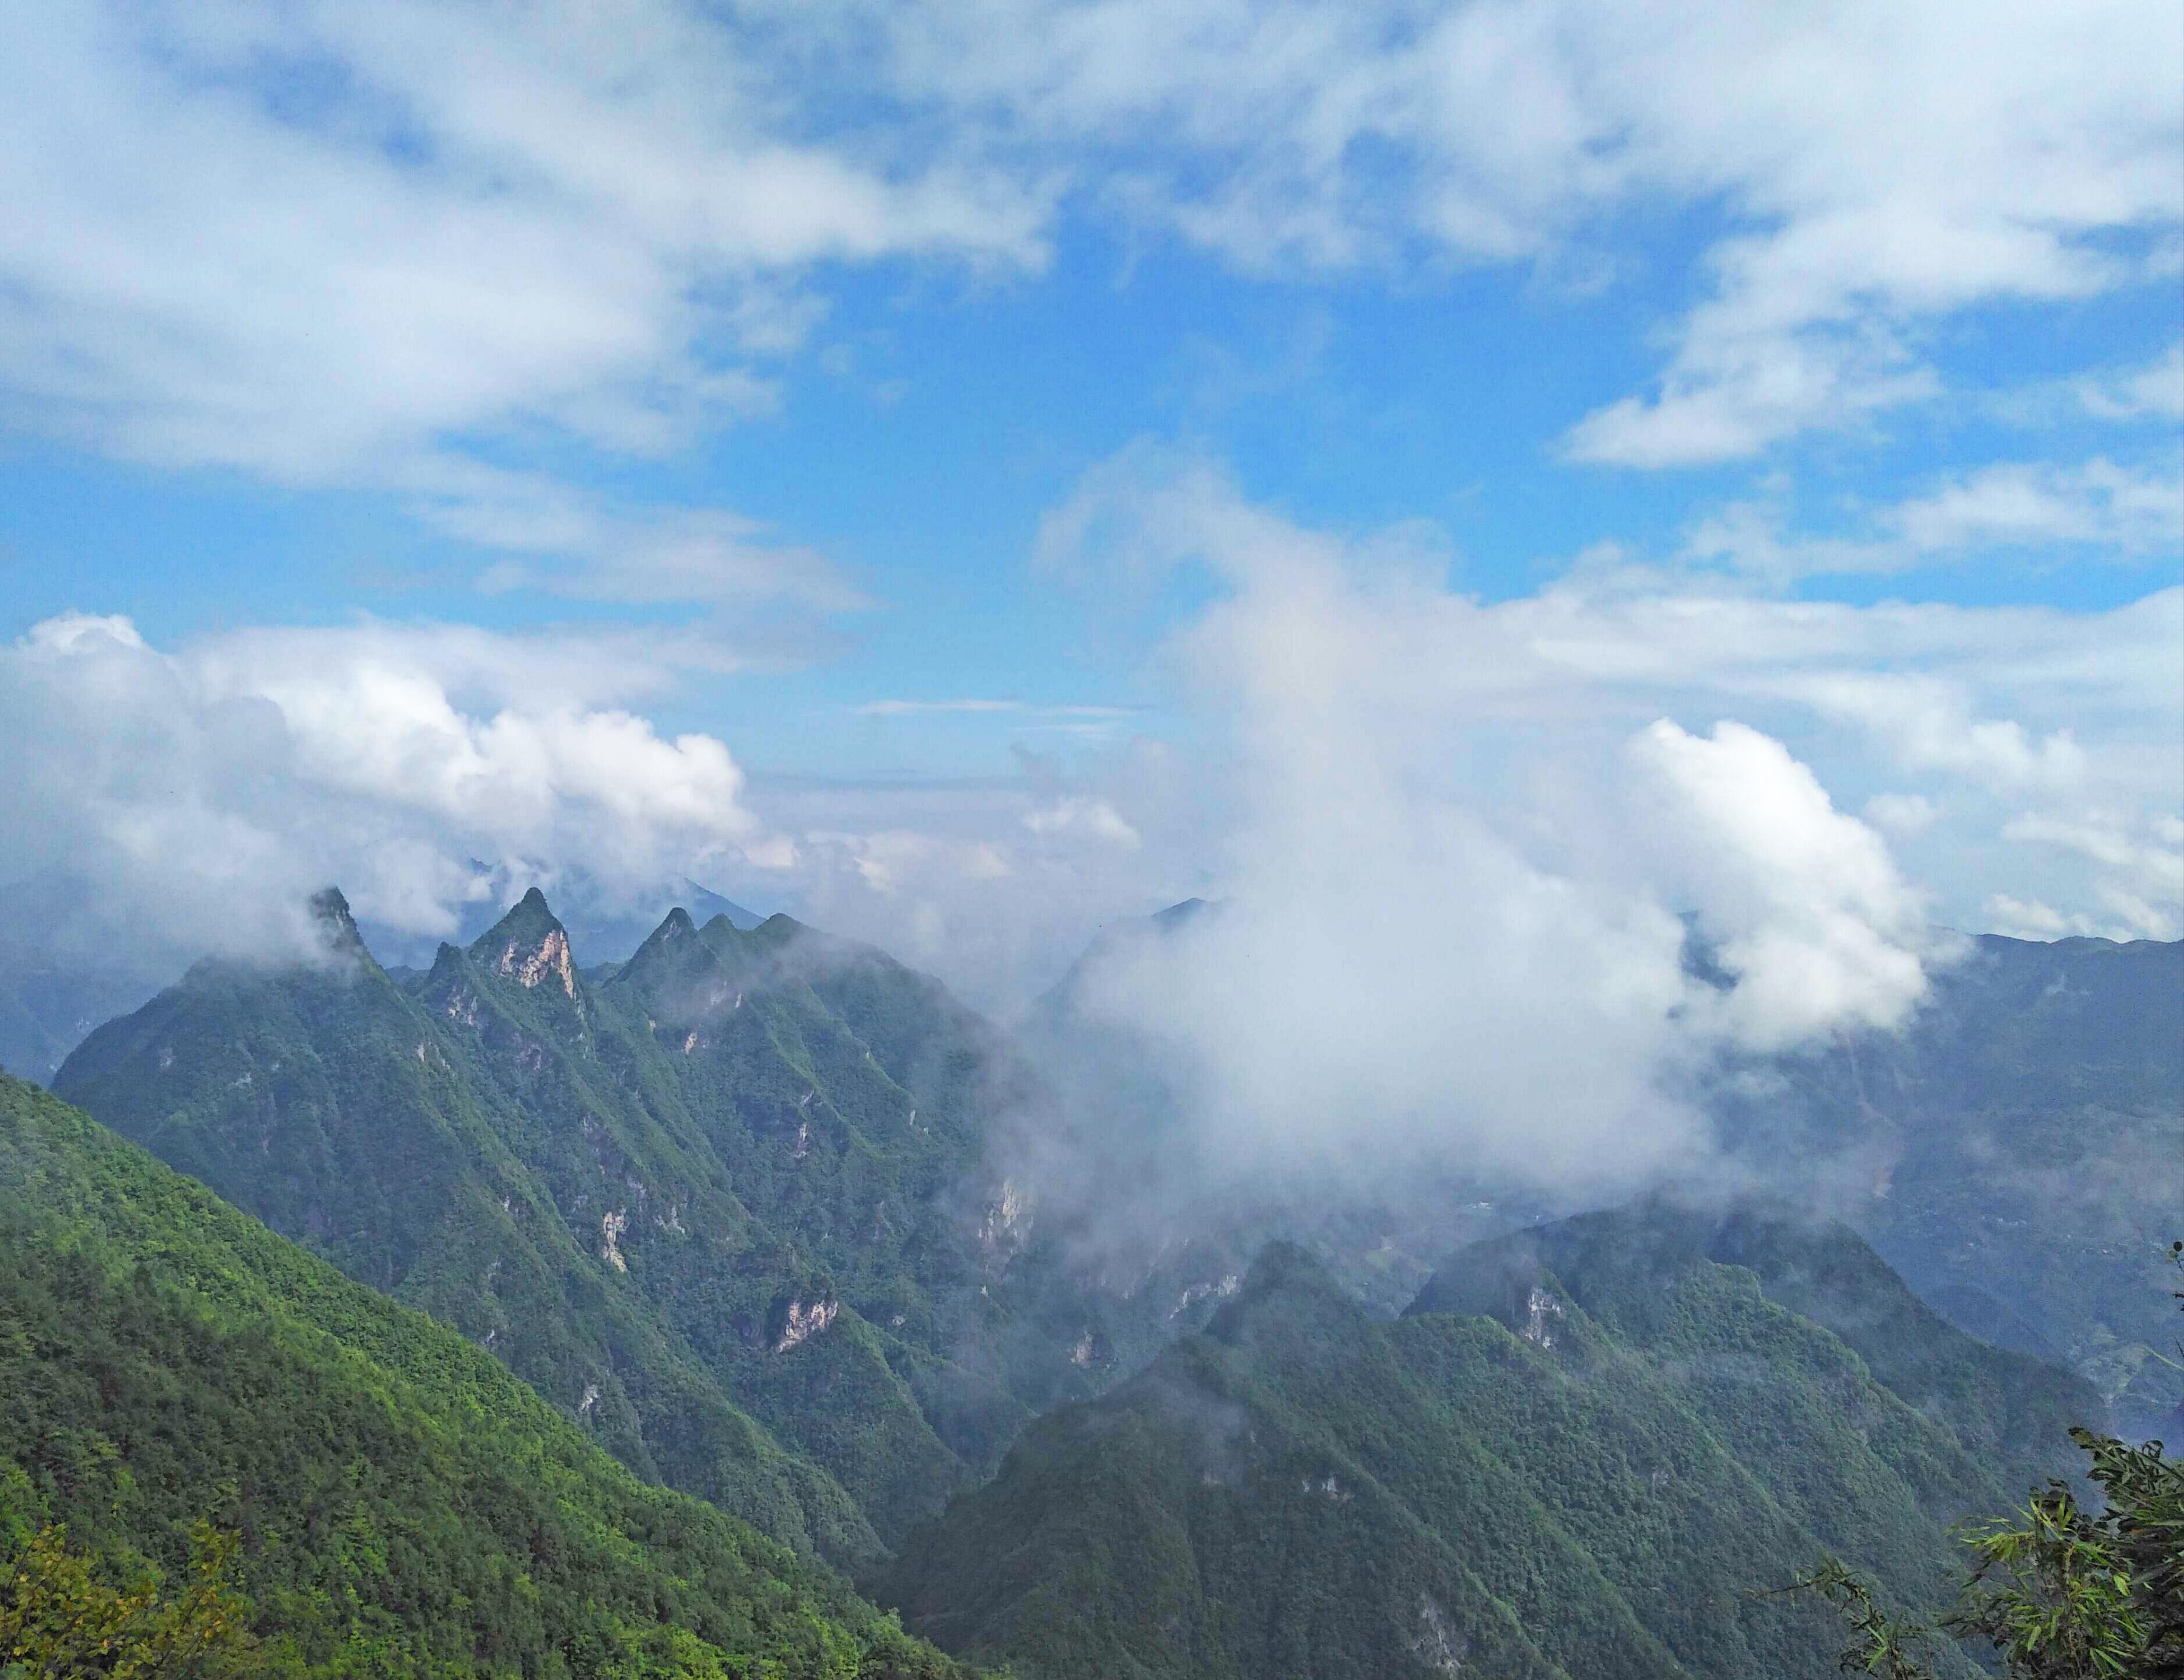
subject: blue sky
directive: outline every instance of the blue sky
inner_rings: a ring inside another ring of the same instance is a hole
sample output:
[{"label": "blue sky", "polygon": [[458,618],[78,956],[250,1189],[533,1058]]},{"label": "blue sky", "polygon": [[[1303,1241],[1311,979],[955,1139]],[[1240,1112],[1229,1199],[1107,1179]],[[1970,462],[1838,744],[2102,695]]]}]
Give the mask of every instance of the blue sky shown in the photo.
[{"label": "blue sky", "polygon": [[[1634,732],[1663,716],[1699,737],[1725,717],[1777,739],[1874,835],[1933,918],[2026,934],[2184,932],[2183,655],[2170,633],[2183,528],[2181,25],[2166,7],[1735,8],[1183,3],[682,8],[661,1],[595,13],[486,6],[99,8],[0,36],[0,598],[27,805],[15,854],[191,898],[164,934],[184,950],[281,920],[235,906],[337,875],[380,922],[429,937],[476,892],[578,872],[639,895],[682,871],[884,940],[996,998],[1037,982],[1099,921],[1240,882],[1285,819],[1266,799],[1333,796],[1277,774],[1260,677],[1348,659],[1332,693],[1363,693],[1418,622],[1447,623],[1424,666],[1530,674],[1319,708],[1314,725],[1406,743],[1377,834],[1470,809],[1522,847],[1557,826],[1537,783],[1627,780]],[[1281,626],[1309,565],[1380,630],[1305,649]],[[1664,659],[1656,613],[1740,626]],[[232,746],[235,708],[262,710],[275,745]],[[1557,843],[1535,865],[1596,872]],[[641,751],[599,745],[627,717]]]}]

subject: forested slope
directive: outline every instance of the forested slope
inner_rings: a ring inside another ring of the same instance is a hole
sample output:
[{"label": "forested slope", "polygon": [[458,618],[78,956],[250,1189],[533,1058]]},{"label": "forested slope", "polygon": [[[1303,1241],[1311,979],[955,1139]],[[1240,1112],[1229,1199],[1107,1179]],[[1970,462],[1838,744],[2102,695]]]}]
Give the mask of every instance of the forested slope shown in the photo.
[{"label": "forested slope", "polygon": [[15,1560],[31,1532],[57,1524],[118,1577],[148,1564],[173,1576],[184,1566],[191,1527],[201,1520],[241,1534],[240,1577],[266,1669],[348,1674],[939,1676],[957,1672],[855,1597],[837,1577],[696,1499],[640,1482],[493,1359],[432,1320],[351,1281],[49,1095],[0,1079],[0,1539]]},{"label": "forested slope", "polygon": [[324,900],[328,960],[276,971],[209,964],[82,1044],[56,1077],[56,1090],[359,1279],[442,1317],[493,1352],[633,1468],[706,1497],[791,1543],[855,1565],[972,1479],[1028,1415],[1001,1381],[955,1357],[991,1333],[977,1235],[980,1087],[996,1060],[979,1024],[936,986],[873,952],[828,942],[783,917],[741,931],[721,916],[700,930],[677,910],[628,961],[605,973],[578,971],[565,932],[535,893],[466,950],[444,946],[431,971],[398,984],[365,952],[337,894]]},{"label": "forested slope", "polygon": [[[1840,1629],[1814,1605],[1769,1595],[1831,1549],[1873,1572],[1899,1602],[1932,1605],[1947,1593],[1952,1522],[2008,1504],[2025,1477],[2067,1461],[2066,1438],[2034,1453],[1999,1448],[1977,1412],[2000,1388],[2019,1388],[2025,1427],[2099,1401],[2069,1373],[1994,1353],[1932,1318],[1901,1317],[1908,1293],[1847,1232],[1751,1216],[1738,1234],[1813,1306],[1901,1342],[1890,1362],[1870,1363],[1825,1324],[1783,1304],[1754,1269],[1708,1258],[1708,1225],[1654,1204],[1614,1216],[1590,1247],[1484,1249],[1435,1282],[1413,1312],[1391,1325],[1372,1319],[1297,1249],[1272,1249],[1209,1327],[1102,1400],[1064,1410],[1030,1427],[994,1481],[916,1535],[879,1585],[911,1625],[956,1650],[1041,1677],[1388,1677],[1470,1672],[1603,1680],[1797,1680],[1834,1673]],[[1624,1270],[1634,1254],[1654,1254],[1650,1271]]]}]

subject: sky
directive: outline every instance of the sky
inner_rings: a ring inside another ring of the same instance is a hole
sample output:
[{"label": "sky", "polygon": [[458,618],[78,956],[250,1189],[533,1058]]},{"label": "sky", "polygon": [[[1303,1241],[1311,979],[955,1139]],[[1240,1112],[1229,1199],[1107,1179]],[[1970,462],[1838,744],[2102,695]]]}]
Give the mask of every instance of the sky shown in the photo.
[{"label": "sky", "polygon": [[1540,965],[1542,1010],[1560,951],[1596,956],[1598,1033],[1675,1007],[1679,918],[1703,917],[1747,980],[1723,1031],[1763,1047],[1910,1008],[1939,927],[2035,937],[2184,934],[2184,19],[2161,3],[1740,5],[939,0],[927,3],[171,5],[145,0],[0,19],[0,770],[16,791],[0,835],[17,878],[69,880],[77,939],[131,938],[155,965],[293,945],[309,891],[337,881],[369,926],[429,943],[521,885],[637,902],[683,878],[883,944],[1004,1013],[1053,982],[1098,927],[1195,893],[1246,902],[1217,963],[1316,945],[1315,975],[1419,974],[1467,948]]}]

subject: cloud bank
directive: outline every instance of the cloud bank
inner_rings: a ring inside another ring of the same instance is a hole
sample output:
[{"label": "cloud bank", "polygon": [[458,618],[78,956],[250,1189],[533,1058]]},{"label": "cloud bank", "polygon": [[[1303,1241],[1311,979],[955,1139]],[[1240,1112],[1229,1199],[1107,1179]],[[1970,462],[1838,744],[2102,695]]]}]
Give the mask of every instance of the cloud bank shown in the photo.
[{"label": "cloud bank", "polygon": [[0,841],[18,874],[75,880],[84,893],[56,930],[69,943],[157,971],[205,953],[275,958],[309,954],[314,946],[304,902],[318,887],[337,882],[364,919],[419,936],[448,935],[487,882],[479,865],[536,879],[579,865],[604,885],[648,888],[679,871],[788,861],[794,848],[766,831],[744,803],[743,774],[721,742],[699,734],[669,737],[617,703],[659,687],[658,652],[601,637],[504,637],[457,627],[367,624],[344,630],[256,630],[209,638],[171,654],[148,647],[127,619],[72,614],[44,621],[0,654],[0,711],[8,737],[0,756],[12,793]]}]

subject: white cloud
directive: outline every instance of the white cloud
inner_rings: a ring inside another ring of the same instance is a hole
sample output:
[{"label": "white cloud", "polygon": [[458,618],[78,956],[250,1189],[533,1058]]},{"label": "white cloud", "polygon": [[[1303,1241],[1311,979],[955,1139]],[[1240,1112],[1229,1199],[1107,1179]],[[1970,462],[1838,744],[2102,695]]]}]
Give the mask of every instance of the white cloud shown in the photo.
[{"label": "white cloud", "polygon": [[838,7],[866,26],[844,36],[882,49],[850,61],[918,102],[940,102],[956,144],[1056,162],[1123,214],[1165,225],[1250,270],[1286,272],[1441,260],[1562,262],[1626,214],[1703,204],[1724,227],[1703,258],[1702,299],[1675,326],[1658,390],[1610,403],[1573,429],[1568,448],[1580,459],[1657,468],[1743,457],[1811,426],[1842,427],[1939,388],[1919,348],[1927,323],[1976,303],[2070,301],[2148,276],[2159,264],[2126,253],[2184,215],[2173,116],[2184,45],[2151,0],[2111,0],[2063,12],[2039,5],[1711,8],[1565,0],[1415,7],[1345,4],[967,0],[945,8]]},{"label": "white cloud", "polygon": [[2096,894],[2104,914],[2098,918],[2075,915],[2070,924],[2074,931],[2112,932],[2119,921],[2130,936],[2170,940],[2184,933],[2184,822],[2171,811],[2137,821],[2129,815],[2095,809],[2060,815],[2029,811],[2012,820],[2003,829],[2004,838],[2023,844],[2058,848],[2088,859],[2101,869]]},{"label": "white cloud", "polygon": [[[1061,206],[1173,233],[1244,270],[1284,275],[1466,263],[1612,264],[1641,219],[1700,206],[1719,225],[1657,391],[1607,404],[1569,435],[1580,458],[1658,466],[1743,456],[1809,426],[1841,426],[1937,388],[1920,352],[1928,324],[1978,303],[2073,301],[2147,275],[2133,250],[2176,229],[2177,35],[2153,0],[2039,5],[1714,8],[1564,0],[1437,5],[1217,0],[954,0],[934,5],[572,6],[220,4],[75,7],[0,24],[0,375],[11,423],[154,463],[234,466],[292,481],[404,486],[488,437],[572,438],[607,451],[654,450],[777,400],[777,370],[825,308],[819,269],[908,257],[1018,270],[1040,265]],[[2156,408],[2174,395],[2171,372],[2153,379],[2087,401]]]},{"label": "white cloud", "polygon": [[2131,468],[2097,458],[2073,467],[2050,463],[1998,463],[1942,481],[1919,496],[1866,510],[1850,535],[1823,536],[1792,533],[1779,498],[1735,502],[1696,523],[1685,541],[1684,559],[1702,565],[1723,564],[1774,584],[1814,575],[1880,574],[2012,553],[2049,559],[2062,554],[2127,563],[2184,551],[2184,482],[2172,467]]},{"label": "white cloud", "polygon": [[626,599],[783,592],[783,561],[802,569],[786,593],[827,592],[827,569],[755,546],[731,515],[619,523],[549,483],[493,473],[473,450],[482,439],[543,437],[617,452],[658,450],[774,400],[765,363],[792,349],[816,316],[800,278],[816,263],[931,254],[978,264],[1036,264],[1044,213],[1035,186],[808,140],[729,34],[683,6],[496,8],[410,3],[264,7],[225,0],[213,5],[94,6],[0,22],[0,420],[159,465],[236,467],[292,482],[393,488],[468,539],[560,555],[562,567],[509,567],[501,580]]},{"label": "white cloud", "polygon": [[1931,828],[1941,814],[1933,801],[1920,793],[1881,793],[1869,798],[1862,809],[1865,820],[1885,833],[1903,838],[1915,837]]},{"label": "white cloud", "polygon": [[301,905],[311,890],[337,882],[364,917],[408,933],[448,933],[476,888],[476,861],[535,876],[578,865],[600,882],[641,887],[731,860],[783,860],[780,847],[744,804],[742,773],[720,741],[694,733],[667,738],[616,700],[660,688],[672,676],[631,641],[581,637],[504,637],[452,626],[258,631],[209,637],[170,654],[148,647],[127,620],[70,615],[42,623],[0,655],[0,759],[16,795],[0,820],[0,847],[20,874],[55,868],[95,883],[78,937],[101,937],[148,963],[208,950],[251,955],[306,949]]},{"label": "white cloud", "polygon": [[2174,549],[2184,544],[2184,485],[2173,471],[2133,471],[2098,459],[2075,470],[2018,465],[1990,466],[1933,493],[1892,509],[1887,520],[1911,554],[1925,555],[1986,547],[2090,545],[2128,556]]},{"label": "white cloud", "polygon": [[1841,671],[1785,679],[1781,691],[1797,695],[1822,715],[1860,726],[1888,747],[1893,763],[1910,771],[1944,771],[2004,792],[2028,789],[2066,793],[2082,786],[2089,771],[2086,755],[2067,727],[2036,738],[2017,720],[1977,718],[1970,713],[1970,699],[1962,684],[1934,676],[1905,673]]},{"label": "white cloud", "polygon": [[[2120,894],[2177,918],[2180,893],[2111,857],[2019,839],[2008,826],[2030,813],[2063,820],[2086,809],[2113,812],[2144,836],[2184,808],[2184,591],[2166,589],[2109,613],[1886,603],[1868,608],[1729,592],[1718,579],[1626,567],[1576,574],[1531,595],[1486,604],[1451,591],[1430,546],[1302,530],[1245,501],[1207,464],[1140,445],[1094,471],[1044,527],[1048,565],[1088,573],[1205,565],[1227,590],[1171,654],[1178,676],[1262,665],[1268,692],[1241,696],[1234,680],[1198,697],[1209,715],[1237,726],[1297,707],[1323,706],[1348,720],[1357,739],[1415,737],[1421,782],[1461,765],[1480,809],[1520,811],[1546,787],[1596,783],[1621,741],[1664,713],[1689,723],[1730,716],[1786,743],[1847,804],[1884,795],[1875,818],[1902,846],[1910,877],[1932,887],[1942,918],[1975,929],[1989,893],[2058,903],[2116,931],[2156,926],[2107,908]],[[1571,812],[1548,822],[1564,846],[1601,819],[1574,795]]]},{"label": "white cloud", "polygon": [[1144,843],[1138,832],[1105,799],[1075,795],[1028,811],[1022,819],[1023,826],[1034,835],[1081,834],[1129,850],[1136,850]]},{"label": "white cloud", "polygon": [[720,508],[623,507],[535,473],[510,470],[443,455],[414,461],[387,477],[418,516],[454,537],[511,556],[488,566],[477,581],[488,593],[532,588],[576,598],[643,604],[694,603],[721,606],[777,600],[828,612],[866,609],[874,604],[829,558],[808,548],[780,541],[761,523]]},{"label": "white cloud", "polygon": [[888,698],[861,704],[856,709],[860,715],[878,717],[895,717],[939,715],[1018,714],[1025,709],[1022,702],[1010,699],[967,698],[921,700]]},{"label": "white cloud", "polygon": [[[675,6],[639,6],[610,16],[558,6],[525,13],[398,3],[384,6],[88,8],[9,26],[5,40],[0,264],[9,279],[0,332],[11,387],[102,444],[158,461],[236,465],[309,480],[407,456],[422,444],[533,415],[614,447],[643,447],[674,435],[682,406],[748,403],[736,338],[763,352],[784,342],[777,278],[824,259],[925,251],[1035,261],[1035,204],[936,168],[900,181],[834,150],[794,144],[733,39]],[[703,353],[708,335],[729,335],[724,367]]]},{"label": "white cloud", "polygon": [[[1927,907],[1876,832],[1843,811],[1780,739],[1733,721],[1700,737],[1658,715],[1729,698],[1780,717],[1795,710],[1750,683],[1805,641],[1808,658],[1837,659],[1872,638],[1860,616],[1743,599],[1587,596],[1571,589],[1489,607],[1451,592],[1413,536],[1356,540],[1297,527],[1239,498],[1214,469],[1140,448],[1097,472],[1046,526],[1048,559],[1064,566],[1206,565],[1221,593],[1169,649],[1212,739],[1206,757],[1228,766],[1212,891],[1223,905],[1159,938],[1117,942],[1082,981],[1090,1008],[1178,1070],[1195,1170],[1380,1175],[1421,1155],[1542,1186],[1605,1188],[1703,1153],[1703,1127],[1679,1094],[1690,1069],[1719,1048],[1774,1050],[1843,1028],[1895,1026],[1925,993]],[[1735,983],[1719,992],[1686,968],[1686,913]]]},{"label": "white cloud", "polygon": [[2101,376],[2087,377],[2076,384],[2077,397],[2086,411],[2098,418],[2116,420],[2184,420],[2184,341],[2179,341],[2148,364]]},{"label": "white cloud", "polygon": [[1835,808],[1813,773],[1776,741],[1736,722],[1718,723],[1710,737],[1694,736],[1663,719],[1634,737],[1627,751],[1656,783],[1657,865],[1698,910],[1721,967],[1737,982],[1720,1001],[1722,1021],[1740,1044],[1758,1049],[1783,1049],[1841,1026],[1892,1028],[1900,1024],[1926,989],[1920,954],[1928,942],[1923,900],[1903,879],[1878,834]]}]

